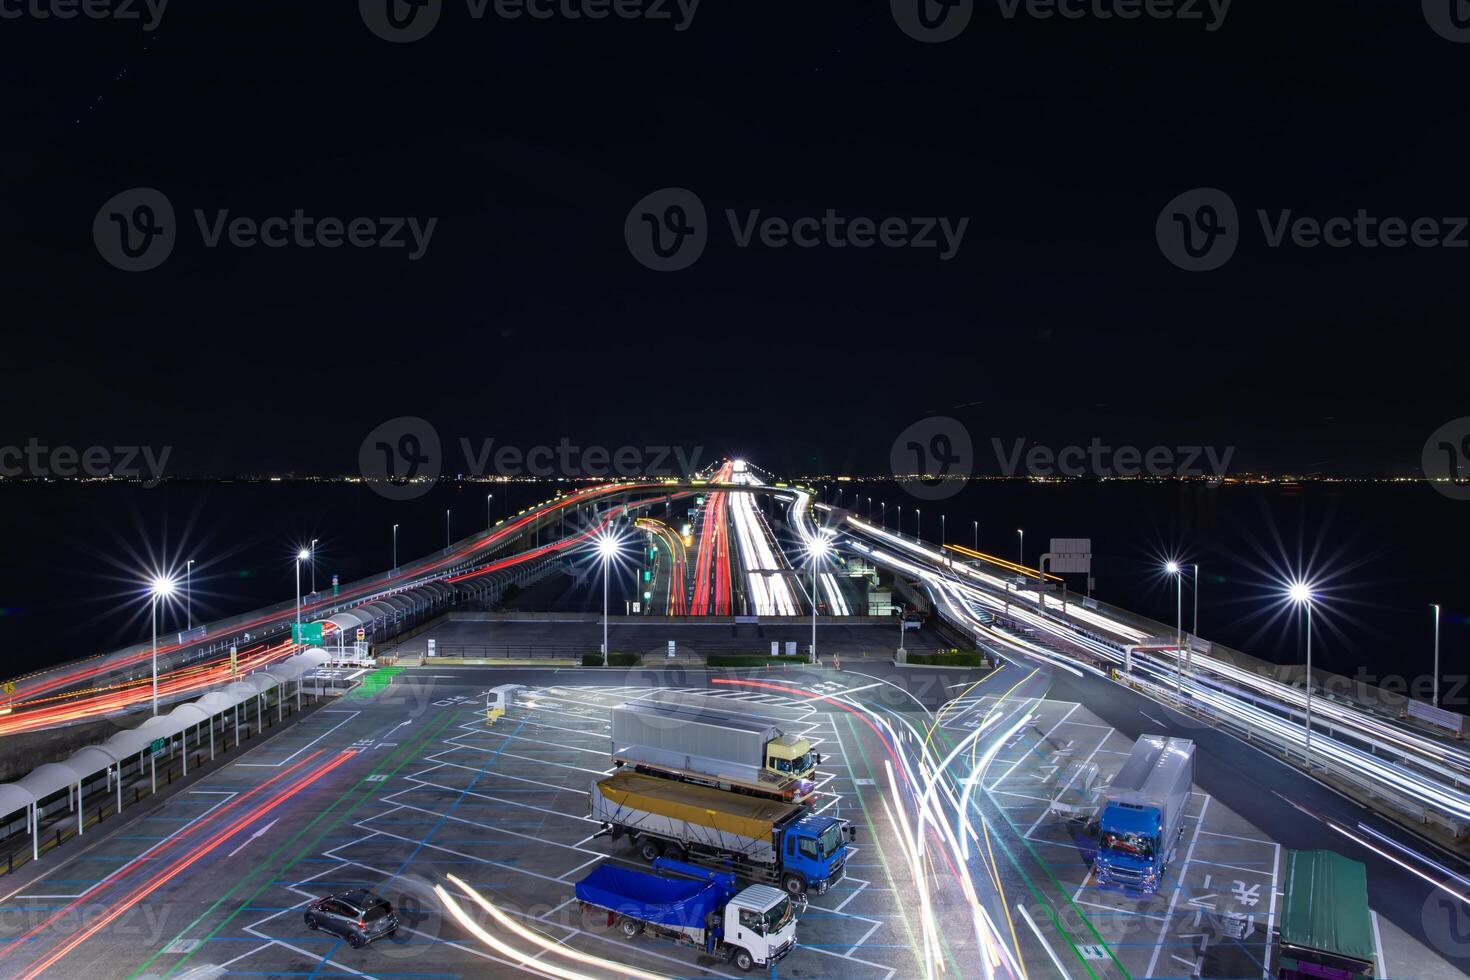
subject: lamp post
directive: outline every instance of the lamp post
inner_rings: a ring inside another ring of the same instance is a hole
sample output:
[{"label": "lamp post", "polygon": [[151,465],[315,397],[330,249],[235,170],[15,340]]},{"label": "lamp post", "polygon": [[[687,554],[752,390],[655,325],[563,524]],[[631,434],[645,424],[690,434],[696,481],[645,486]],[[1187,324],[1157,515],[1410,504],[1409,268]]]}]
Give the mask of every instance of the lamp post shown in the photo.
[{"label": "lamp post", "polygon": [[1288,589],[1288,598],[1294,603],[1305,608],[1306,618],[1306,675],[1305,742],[1304,758],[1308,771],[1311,765],[1311,711],[1312,689],[1311,646],[1313,595],[1311,586],[1306,583],[1298,581],[1292,583]]},{"label": "lamp post", "polygon": [[830,550],[830,541],[820,533],[811,539],[807,546],[808,556],[811,566],[812,637],[809,653],[809,663],[816,664],[816,642],[818,597],[817,586],[817,567],[825,558]]},{"label": "lamp post", "polygon": [[311,539],[309,547],[310,555],[311,583],[311,592],[314,596],[317,590],[315,582],[315,545],[319,539]]},{"label": "lamp post", "polygon": [[1199,580],[1199,567],[1198,563],[1193,563],[1193,598],[1194,602],[1193,625],[1193,635],[1198,636]]},{"label": "lamp post", "polygon": [[451,537],[450,532],[450,523],[451,511],[446,509],[445,514],[446,522],[445,526],[446,530],[446,540],[445,553],[448,553],[450,549],[450,541]]},{"label": "lamp post", "polygon": [[310,556],[308,549],[303,549],[298,552],[295,565],[296,581],[296,607],[295,620],[297,628],[297,633],[299,636],[301,621],[301,580],[300,571],[302,562],[308,560]]},{"label": "lamp post", "polygon": [[1183,653],[1182,630],[1182,570],[1177,562],[1169,561],[1166,566],[1166,572],[1176,578],[1176,698],[1182,698],[1182,675]]},{"label": "lamp post", "polygon": [[973,549],[978,553],[978,520],[972,520],[974,539]]},{"label": "lamp post", "polygon": [[392,527],[392,540],[393,544],[392,557],[392,570],[395,572],[398,566],[397,557],[397,540],[399,525],[395,523]]},{"label": "lamp post", "polygon": [[156,717],[158,713],[158,677],[157,654],[157,608],[159,600],[173,594],[176,584],[171,578],[164,576],[154,577],[150,587],[152,630],[152,713]]},{"label": "lamp post", "polygon": [[188,628],[192,631],[192,598],[191,575],[191,569],[196,560],[190,560],[186,561],[186,603]]},{"label": "lamp post", "polygon": [[603,667],[609,666],[608,630],[609,568],[610,560],[619,553],[620,540],[610,532],[599,536],[597,543],[597,550],[601,559],[604,585],[603,635],[602,650]]},{"label": "lamp post", "polygon": [[867,496],[867,519],[870,523],[871,519],[871,508],[872,500],[871,496]]},{"label": "lamp post", "polygon": [[915,541],[920,542],[922,538],[922,512],[920,508],[915,508],[916,512],[916,534]]},{"label": "lamp post", "polygon": [[487,508],[487,534],[493,528],[493,519],[491,513],[491,502],[493,498],[493,494],[487,494],[486,498]]},{"label": "lamp post", "polygon": [[902,505],[898,505],[897,510],[897,533],[900,538],[902,537]]},{"label": "lamp post", "polygon": [[1024,557],[1024,529],[1019,529],[1018,527],[1017,531],[1019,539],[1019,563],[1023,569],[1025,568]]},{"label": "lamp post", "polygon": [[1439,694],[1440,660],[1439,656],[1440,648],[1440,604],[1431,604],[1434,614],[1433,680],[1432,693],[1432,705],[1438,708]]},{"label": "lamp post", "polygon": [[886,502],[880,502],[880,524],[883,529],[886,529]]}]

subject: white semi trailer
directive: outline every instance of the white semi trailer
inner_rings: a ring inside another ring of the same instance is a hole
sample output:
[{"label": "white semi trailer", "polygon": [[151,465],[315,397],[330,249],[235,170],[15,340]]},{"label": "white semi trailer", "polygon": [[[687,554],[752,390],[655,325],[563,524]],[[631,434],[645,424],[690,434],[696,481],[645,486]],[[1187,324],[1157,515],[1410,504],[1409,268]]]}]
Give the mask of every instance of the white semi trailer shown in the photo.
[{"label": "white semi trailer", "polygon": [[813,774],[821,759],[805,738],[785,733],[774,721],[753,715],[743,716],[691,705],[654,701],[633,701],[612,709],[612,764],[642,773],[795,803],[808,803],[814,795]]}]

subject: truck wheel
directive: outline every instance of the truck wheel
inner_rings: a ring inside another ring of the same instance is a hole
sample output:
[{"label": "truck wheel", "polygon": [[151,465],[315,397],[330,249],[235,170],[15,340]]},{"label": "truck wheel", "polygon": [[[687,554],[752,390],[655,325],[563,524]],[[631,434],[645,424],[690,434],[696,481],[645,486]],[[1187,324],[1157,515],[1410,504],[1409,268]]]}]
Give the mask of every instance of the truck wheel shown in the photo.
[{"label": "truck wheel", "polygon": [[754,967],[754,961],[752,955],[746,950],[742,948],[736,948],[732,957],[732,962],[737,968],[743,972],[748,972]]},{"label": "truck wheel", "polygon": [[646,839],[640,843],[639,848],[641,856],[650,863],[659,857],[662,853],[662,849],[656,840]]},{"label": "truck wheel", "polygon": [[643,923],[625,916],[621,918],[618,923],[619,930],[625,939],[631,940],[637,937],[643,931]]},{"label": "truck wheel", "polygon": [[664,851],[663,856],[666,859],[679,862],[686,862],[687,856],[683,849],[676,847],[669,847]]},{"label": "truck wheel", "polygon": [[797,897],[805,894],[807,890],[807,886],[805,880],[798,874],[792,873],[784,876],[782,883],[784,888],[790,896]]}]

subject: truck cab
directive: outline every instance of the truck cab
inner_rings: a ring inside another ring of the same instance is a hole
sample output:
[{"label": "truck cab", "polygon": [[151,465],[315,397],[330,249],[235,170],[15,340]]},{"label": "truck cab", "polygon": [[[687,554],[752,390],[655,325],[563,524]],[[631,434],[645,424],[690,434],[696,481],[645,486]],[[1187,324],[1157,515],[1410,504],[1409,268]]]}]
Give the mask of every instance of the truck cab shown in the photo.
[{"label": "truck cab", "polygon": [[1161,853],[1161,814],[1158,808],[1111,801],[1103,810],[1099,820],[1099,847],[1095,862],[1095,871],[1100,884],[1112,883],[1148,890],[1154,890],[1159,883],[1164,857]]},{"label": "truck cab", "polygon": [[855,829],[846,821],[825,815],[808,814],[783,829],[781,843],[782,885],[789,894],[798,895],[803,893],[824,894],[843,877],[849,853],[848,844],[855,839]]},{"label": "truck cab", "polygon": [[794,735],[784,734],[769,742],[766,747],[766,768],[783,776],[806,780],[813,778],[816,766],[820,763],[820,755],[812,750],[808,740]]},{"label": "truck cab", "polygon": [[[751,885],[742,890],[726,904],[722,923],[724,944],[731,948],[731,960],[742,970],[749,969],[751,964],[762,966],[772,964],[787,955],[795,945],[796,914],[791,895],[767,885]],[[750,963],[744,960],[748,955]]]}]

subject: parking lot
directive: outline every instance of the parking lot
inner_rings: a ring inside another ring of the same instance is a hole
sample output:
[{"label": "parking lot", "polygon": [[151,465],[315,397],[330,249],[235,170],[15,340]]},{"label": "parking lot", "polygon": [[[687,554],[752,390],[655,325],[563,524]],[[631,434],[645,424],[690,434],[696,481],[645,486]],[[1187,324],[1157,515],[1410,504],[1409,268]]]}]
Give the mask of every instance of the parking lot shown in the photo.
[{"label": "parking lot", "polygon": [[[362,975],[423,978],[483,975],[487,968],[545,956],[548,951],[500,929],[506,950],[489,948],[443,914],[433,888],[454,874],[549,943],[667,976],[736,976],[736,969],[688,949],[644,937],[630,942],[599,924],[583,922],[572,884],[606,859],[644,866],[625,840],[613,845],[587,816],[590,783],[609,772],[609,708],[650,691],[650,687],[527,685],[502,713],[486,711],[488,685],[470,669],[448,673],[411,672],[376,693],[343,697],[173,796],[125,830],[73,854],[50,875],[6,899],[4,911],[29,910],[4,932],[16,942],[0,976],[14,976],[51,949],[62,950],[56,967],[100,978],[142,976],[212,965],[229,974],[263,976]],[[882,764],[850,717],[763,690],[704,689],[703,693],[741,712],[776,712],[787,730],[806,735],[823,753],[816,807],[854,821],[858,839],[843,881],[812,902],[799,923],[798,948],[777,967],[780,976],[890,979],[912,973],[914,941],[904,914],[905,871],[873,845],[884,836],[868,807],[882,820]],[[377,890],[400,909],[399,934],[359,950],[304,925],[305,902],[356,886]],[[26,929],[69,904],[116,908],[121,899],[137,929],[108,929],[75,948],[58,924],[31,936]],[[823,693],[842,688],[813,674],[806,682]],[[167,874],[176,855],[187,874]],[[264,798],[272,809],[247,810]],[[509,675],[480,673],[498,683]]]},{"label": "parking lot", "polygon": [[[1132,748],[1132,741],[1101,723],[1081,705],[1046,700],[1036,707],[1029,723],[1008,740],[991,765],[987,787],[1013,832],[1023,838],[1029,851],[1060,884],[1132,976],[1275,977],[1271,935],[1281,908],[1286,849],[1222,802],[1195,788],[1188,805],[1184,830],[1162,885],[1152,896],[1099,885],[1091,871],[1096,834],[1085,824],[1048,813],[1060,780],[1072,763],[1097,763],[1102,783],[1115,776]],[[1390,971],[1379,976],[1420,977],[1457,975],[1441,959],[1373,913],[1374,947]],[[977,725],[989,707],[989,699],[975,699],[971,704],[957,705],[945,725],[959,731]],[[1333,841],[1323,840],[1319,846],[1333,848]]]}]

